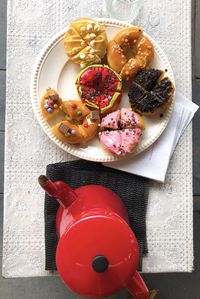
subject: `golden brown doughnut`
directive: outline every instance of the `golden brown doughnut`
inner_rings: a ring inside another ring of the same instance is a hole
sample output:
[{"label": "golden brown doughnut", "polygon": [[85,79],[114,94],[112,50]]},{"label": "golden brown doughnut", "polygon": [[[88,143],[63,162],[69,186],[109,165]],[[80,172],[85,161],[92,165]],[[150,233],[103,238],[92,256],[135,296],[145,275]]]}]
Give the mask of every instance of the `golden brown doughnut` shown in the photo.
[{"label": "golden brown doughnut", "polygon": [[128,60],[123,53],[123,51],[121,47],[119,45],[115,40],[112,40],[108,42],[107,53],[107,57],[108,65],[114,70],[119,73],[120,73],[123,67],[127,62]]},{"label": "golden brown doughnut", "polygon": [[98,126],[99,120],[99,111],[90,111],[81,101],[73,100],[63,102],[62,106],[62,110],[65,114],[65,120],[58,123],[52,127],[52,131],[57,138],[66,143],[73,144],[83,144],[94,138],[97,133]]},{"label": "golden brown doughnut", "polygon": [[[52,127],[52,131],[56,137],[60,140],[65,143],[74,144],[78,144],[83,143],[83,137],[77,125],[73,124],[69,121],[67,120],[65,120],[61,122]],[[71,131],[72,133],[74,129],[75,134],[71,134]],[[70,132],[69,130],[70,128]]]},{"label": "golden brown doughnut", "polygon": [[123,51],[126,53],[128,50],[136,45],[139,39],[142,35],[143,29],[140,27],[128,27],[121,30],[115,35],[114,39],[117,44],[119,44]]},{"label": "golden brown doughnut", "polygon": [[85,143],[89,141],[94,138],[97,133],[98,127],[98,126],[100,119],[98,118],[99,119],[92,118],[92,113],[99,113],[96,111],[91,111],[89,115],[85,118],[82,125],[78,127],[83,137],[83,143]]},{"label": "golden brown doughnut", "polygon": [[147,37],[148,36],[143,36],[139,42],[137,46],[137,50],[138,48],[135,58],[137,60],[139,60],[139,63],[142,68],[144,68],[149,65],[152,60],[154,55],[154,51],[153,46],[151,42]]},{"label": "golden brown doughnut", "polygon": [[142,68],[148,66],[152,59],[154,55],[154,51],[153,46],[151,42],[143,32],[142,28],[138,27],[130,27],[123,29],[117,33],[113,40],[109,41],[107,51],[107,60],[110,67],[116,71],[119,72],[123,79],[129,80],[132,77]]}]

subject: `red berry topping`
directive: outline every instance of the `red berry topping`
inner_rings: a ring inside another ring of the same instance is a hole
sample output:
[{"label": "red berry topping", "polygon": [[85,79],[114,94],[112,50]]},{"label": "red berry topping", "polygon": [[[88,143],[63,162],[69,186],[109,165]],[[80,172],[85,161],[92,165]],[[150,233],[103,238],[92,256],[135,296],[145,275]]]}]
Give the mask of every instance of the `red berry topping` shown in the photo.
[{"label": "red berry topping", "polygon": [[86,122],[83,126],[86,128],[88,128],[88,124]]},{"label": "red berry topping", "polygon": [[74,103],[72,103],[71,107],[74,109],[78,108],[76,107],[78,106]]}]

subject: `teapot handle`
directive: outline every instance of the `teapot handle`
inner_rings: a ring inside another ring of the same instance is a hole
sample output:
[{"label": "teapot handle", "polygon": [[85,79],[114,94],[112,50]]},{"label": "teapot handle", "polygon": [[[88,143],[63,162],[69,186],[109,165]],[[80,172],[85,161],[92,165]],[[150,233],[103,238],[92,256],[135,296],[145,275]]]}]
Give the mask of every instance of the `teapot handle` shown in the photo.
[{"label": "teapot handle", "polygon": [[127,287],[129,291],[133,296],[136,299],[148,299],[150,294],[150,293],[145,283],[140,274],[136,271],[134,275],[130,281],[128,282]]}]

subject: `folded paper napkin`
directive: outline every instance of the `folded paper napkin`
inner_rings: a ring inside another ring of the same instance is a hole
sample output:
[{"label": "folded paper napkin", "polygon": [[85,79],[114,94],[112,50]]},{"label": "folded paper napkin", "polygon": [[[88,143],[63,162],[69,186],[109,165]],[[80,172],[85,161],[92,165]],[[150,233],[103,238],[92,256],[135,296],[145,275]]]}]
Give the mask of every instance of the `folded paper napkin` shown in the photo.
[{"label": "folded paper napkin", "polygon": [[[53,181],[62,180],[67,183],[73,188],[76,188],[82,185],[93,184],[102,185],[109,188],[119,195],[126,207],[128,213],[130,226],[134,232],[138,241],[140,249],[140,261],[139,270],[141,270],[141,263],[143,254],[147,253],[146,228],[146,209],[148,197],[148,179],[105,167],[99,163],[80,160],[51,164],[47,166],[47,176]],[[56,213],[59,205],[58,205],[57,201],[47,194],[45,196],[45,238],[46,260],[45,270],[56,270],[55,254],[58,240],[57,241],[56,228]]]},{"label": "folded paper napkin", "polygon": [[116,162],[104,163],[105,166],[121,170],[130,173],[149,178],[160,182],[164,182],[166,175],[170,159],[181,136],[188,125],[191,121],[195,113],[199,108],[196,104],[191,101],[187,100],[183,95],[177,92],[175,96],[174,110],[173,111],[172,116],[167,127],[158,140],[150,147],[145,151],[138,155],[134,157],[119,161]]}]

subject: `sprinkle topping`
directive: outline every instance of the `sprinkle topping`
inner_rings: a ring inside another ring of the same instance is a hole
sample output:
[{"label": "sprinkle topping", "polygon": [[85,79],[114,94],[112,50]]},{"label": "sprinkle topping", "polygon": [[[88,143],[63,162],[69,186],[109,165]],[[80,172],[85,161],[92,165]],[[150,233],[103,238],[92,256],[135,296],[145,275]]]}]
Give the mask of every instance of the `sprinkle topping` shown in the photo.
[{"label": "sprinkle topping", "polygon": [[74,103],[72,103],[71,107],[74,109],[78,108],[76,107],[78,106]]},{"label": "sprinkle topping", "polygon": [[90,33],[91,32],[93,28],[91,24],[87,24],[87,29]]},{"label": "sprinkle topping", "polygon": [[79,59],[84,59],[85,58],[85,54],[83,53],[81,53],[79,57],[81,58]]},{"label": "sprinkle topping", "polygon": [[96,37],[96,34],[92,33],[91,32],[90,37],[92,39]]},{"label": "sprinkle topping", "polygon": [[97,23],[94,27],[95,31],[97,31],[97,33],[100,29],[100,25],[98,24]]},{"label": "sprinkle topping", "polygon": [[71,130],[71,134],[74,135],[76,135],[76,130],[72,129],[74,130]]},{"label": "sprinkle topping", "polygon": [[59,95],[56,93],[48,95],[48,99],[47,97],[44,102],[45,102],[44,107],[47,111],[49,113],[51,113],[55,110],[53,109],[57,109],[58,107]]},{"label": "sprinkle topping", "polygon": [[53,112],[53,109],[49,107],[47,110],[50,114],[51,113]]},{"label": "sprinkle topping", "polygon": [[82,111],[77,111],[76,115],[77,113],[77,116],[82,116]]}]

